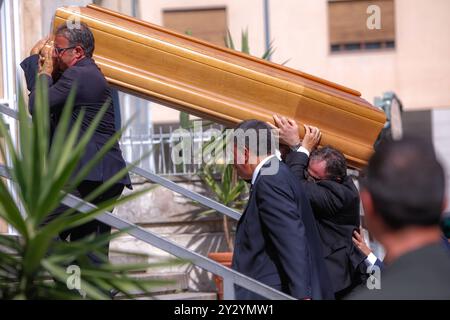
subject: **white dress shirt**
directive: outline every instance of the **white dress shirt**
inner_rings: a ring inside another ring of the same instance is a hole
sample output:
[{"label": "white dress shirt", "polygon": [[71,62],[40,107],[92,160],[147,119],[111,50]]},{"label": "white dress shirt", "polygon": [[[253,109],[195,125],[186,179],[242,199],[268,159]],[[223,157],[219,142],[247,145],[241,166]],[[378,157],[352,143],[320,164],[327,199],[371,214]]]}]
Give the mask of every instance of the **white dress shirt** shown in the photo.
[{"label": "white dress shirt", "polygon": [[367,257],[365,260],[365,264],[369,267],[373,267],[375,264],[377,260],[377,257],[371,252]]},{"label": "white dress shirt", "polygon": [[305,148],[302,146],[301,146],[295,151],[297,152],[301,152],[305,153],[308,157],[310,156],[310,152]]}]

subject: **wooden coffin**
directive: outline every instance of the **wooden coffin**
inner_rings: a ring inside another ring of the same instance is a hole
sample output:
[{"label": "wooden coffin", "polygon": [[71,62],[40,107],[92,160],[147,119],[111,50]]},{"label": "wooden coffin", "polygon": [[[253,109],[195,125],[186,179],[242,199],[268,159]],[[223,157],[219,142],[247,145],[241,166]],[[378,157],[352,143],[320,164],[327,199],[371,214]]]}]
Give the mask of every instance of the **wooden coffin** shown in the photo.
[{"label": "wooden coffin", "polygon": [[95,60],[111,84],[131,93],[151,99],[180,110],[230,126],[246,119],[258,119],[271,122],[274,113],[295,119],[300,125],[300,136],[304,133],[302,122],[319,127],[323,132],[321,144],[334,146],[343,152],[353,168],[360,168],[365,165],[373,151],[373,145],[385,122],[385,114],[361,98],[359,92],[311,75],[235,51],[224,48],[184,35],[176,33],[155,25],[93,5],[79,8],[61,8],[56,11],[54,22],[54,28],[68,20],[73,21],[74,17],[78,17],[90,27],[95,37]]}]

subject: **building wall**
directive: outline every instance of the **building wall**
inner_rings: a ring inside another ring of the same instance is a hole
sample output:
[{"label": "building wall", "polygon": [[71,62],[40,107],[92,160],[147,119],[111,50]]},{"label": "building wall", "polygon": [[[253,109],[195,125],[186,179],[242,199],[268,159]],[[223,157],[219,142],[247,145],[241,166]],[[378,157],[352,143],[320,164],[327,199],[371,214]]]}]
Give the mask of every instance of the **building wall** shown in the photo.
[{"label": "building wall", "polygon": [[133,0],[93,0],[95,1],[90,1],[97,5],[112,9],[113,10],[129,15],[133,15]]},{"label": "building wall", "polygon": [[21,38],[21,46],[22,50],[21,54],[21,58],[27,57],[31,49],[36,42],[41,39],[44,33],[42,27],[45,24],[49,29],[50,22],[43,23],[43,19],[35,18],[33,19],[29,17],[41,17],[42,13],[42,6],[39,2],[31,0],[23,0],[21,4],[21,29],[27,31],[22,33]]},{"label": "building wall", "polygon": [[140,18],[149,22],[161,25],[163,24],[162,14],[163,10],[178,9],[189,9],[219,7],[226,7],[228,20],[228,26],[233,37],[236,41],[240,48],[240,35],[241,31],[247,28],[250,36],[251,46],[251,52],[255,55],[262,55],[264,48],[264,33],[263,8],[261,0],[248,0],[244,1],[224,0],[173,0],[169,1],[163,0],[155,0],[153,1],[139,1],[139,8]]},{"label": "building wall", "polygon": [[[290,58],[288,66],[340,83],[360,91],[363,97],[370,102],[385,91],[394,91],[402,100],[405,110],[450,107],[450,59],[450,20],[445,16],[450,10],[450,1],[444,0],[429,1],[423,0],[395,0],[396,49],[368,52],[356,52],[330,53],[329,49],[328,30],[327,1],[287,0],[282,2],[271,1],[270,19],[272,36],[278,49],[274,56],[274,61],[283,61]],[[381,12],[381,22],[383,17]]]},{"label": "building wall", "polygon": [[411,109],[450,108],[450,20],[448,16],[450,9],[450,0],[435,0],[431,1],[419,0],[398,0],[396,8],[400,18],[397,24],[399,43],[397,58],[397,85],[395,89],[402,100],[407,110]]}]

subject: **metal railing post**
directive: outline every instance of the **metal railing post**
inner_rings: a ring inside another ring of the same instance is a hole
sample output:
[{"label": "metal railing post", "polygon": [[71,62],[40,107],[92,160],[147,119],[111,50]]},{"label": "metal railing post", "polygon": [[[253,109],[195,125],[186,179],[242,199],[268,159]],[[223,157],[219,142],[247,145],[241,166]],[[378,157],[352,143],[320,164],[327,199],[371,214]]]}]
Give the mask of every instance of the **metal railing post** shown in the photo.
[{"label": "metal railing post", "polygon": [[234,282],[229,279],[225,278],[223,280],[223,296],[224,300],[235,300],[235,290],[234,286],[235,286]]}]

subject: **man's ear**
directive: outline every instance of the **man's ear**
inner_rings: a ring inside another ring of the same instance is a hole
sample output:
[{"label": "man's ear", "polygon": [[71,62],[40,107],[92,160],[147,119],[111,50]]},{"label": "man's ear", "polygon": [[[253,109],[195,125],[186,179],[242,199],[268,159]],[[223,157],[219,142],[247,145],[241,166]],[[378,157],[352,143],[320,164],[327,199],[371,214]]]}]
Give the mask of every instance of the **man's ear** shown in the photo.
[{"label": "man's ear", "polygon": [[73,49],[75,49],[75,53],[77,58],[80,58],[84,56],[85,54],[84,50],[81,46],[77,46]]},{"label": "man's ear", "polygon": [[245,162],[243,163],[248,164],[249,164],[250,160],[250,152],[248,148],[248,147],[245,146],[244,149],[244,158]]}]

